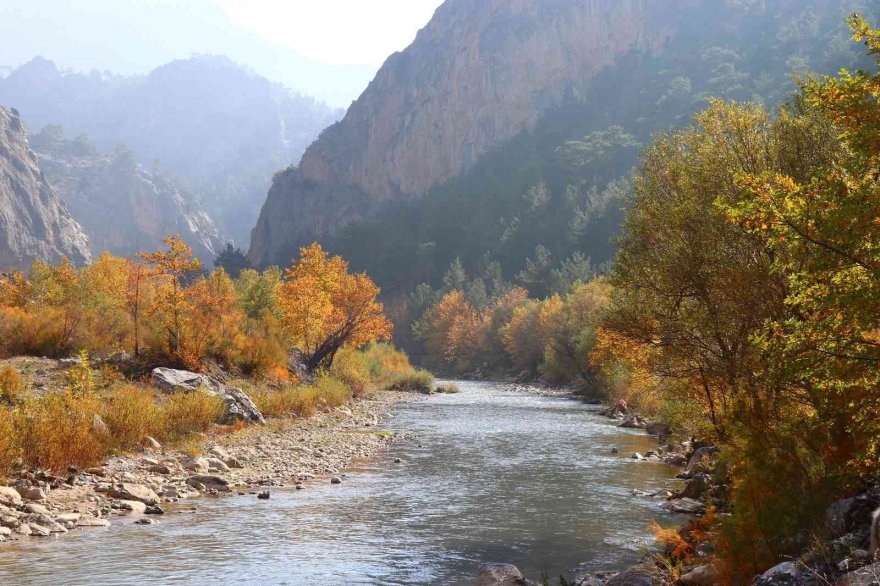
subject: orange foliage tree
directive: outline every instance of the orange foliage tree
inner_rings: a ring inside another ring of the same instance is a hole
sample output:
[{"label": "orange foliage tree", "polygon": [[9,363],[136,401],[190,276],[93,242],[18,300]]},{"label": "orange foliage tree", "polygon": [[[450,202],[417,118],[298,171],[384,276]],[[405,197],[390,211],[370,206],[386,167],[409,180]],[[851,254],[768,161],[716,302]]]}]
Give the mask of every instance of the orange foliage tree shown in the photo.
[{"label": "orange foliage tree", "polygon": [[380,290],[366,274],[349,274],[348,263],[338,256],[330,256],[316,243],[301,249],[299,259],[285,272],[284,281],[279,287],[277,300],[281,313],[282,328],[289,343],[301,349],[305,355],[307,368],[311,371],[331,366],[337,351],[344,346],[360,346],[373,341],[390,337],[392,326],[384,314],[383,306],[377,299]]}]

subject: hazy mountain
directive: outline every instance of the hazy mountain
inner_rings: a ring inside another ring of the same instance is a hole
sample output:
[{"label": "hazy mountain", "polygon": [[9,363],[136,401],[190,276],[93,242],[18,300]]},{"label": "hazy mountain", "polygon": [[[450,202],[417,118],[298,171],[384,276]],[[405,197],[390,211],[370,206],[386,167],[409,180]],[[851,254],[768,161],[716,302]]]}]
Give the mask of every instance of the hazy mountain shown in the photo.
[{"label": "hazy mountain", "polygon": [[27,268],[36,258],[57,263],[64,256],[77,266],[91,261],[87,237],[70,215],[40,171],[34,153],[30,150],[20,118],[16,112],[0,107],[0,270],[7,270],[14,267]]},{"label": "hazy mountain", "polygon": [[523,269],[539,243],[558,261],[578,251],[601,262],[614,252],[607,239],[619,226],[622,188],[614,182],[634,165],[639,148],[658,130],[688,123],[691,114],[705,106],[710,96],[775,103],[796,88],[790,72],[832,72],[856,60],[843,19],[855,9],[870,15],[877,3],[824,0],[446,0],[409,48],[391,57],[341,121],[324,131],[305,153],[299,166],[276,176],[252,237],[249,259],[256,264],[286,263],[301,244],[317,237],[396,291],[425,280],[436,283],[454,257],[461,257],[469,271],[479,271],[490,261],[499,260],[508,279]]},{"label": "hazy mountain", "polygon": [[138,163],[129,149],[120,145],[112,155],[99,154],[84,135],[71,139],[63,138],[60,127],[48,125],[29,141],[37,154],[40,167],[60,197],[88,236],[93,258],[106,251],[118,256],[131,256],[139,252],[160,249],[164,236],[178,233],[205,265],[210,266],[224,242],[221,234],[196,196],[180,187],[160,170],[148,170]]},{"label": "hazy mountain", "polygon": [[225,233],[237,241],[245,241],[258,213],[273,172],[299,159],[306,146],[339,115],[335,111],[309,97],[303,96],[261,77],[221,56],[201,56],[169,63],[143,76],[127,77],[95,72],[89,74],[61,72],[51,61],[37,57],[0,80],[0,104],[17,107],[31,131],[37,131],[46,124],[62,124],[68,135],[87,134],[100,152],[111,153],[119,142],[129,145],[140,163],[150,166],[156,161],[189,183],[188,188],[202,196],[210,214]]}]

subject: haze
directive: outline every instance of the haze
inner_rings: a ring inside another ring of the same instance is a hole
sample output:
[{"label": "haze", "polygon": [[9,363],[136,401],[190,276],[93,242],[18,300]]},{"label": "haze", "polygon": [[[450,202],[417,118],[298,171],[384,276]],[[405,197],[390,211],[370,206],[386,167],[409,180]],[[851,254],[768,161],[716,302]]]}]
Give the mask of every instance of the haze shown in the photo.
[{"label": "haze", "polygon": [[110,0],[83,0],[73,3],[63,0],[41,0],[25,3],[0,3],[0,67],[13,68],[40,54],[63,67],[83,71],[98,69],[123,74],[145,73],[164,63],[196,53],[222,54],[253,69],[259,74],[335,106],[347,106],[361,92],[387,56],[406,47],[440,4],[440,0],[333,0],[321,2],[298,0],[281,3],[264,0],[191,0],[185,3],[160,0],[117,2]]}]

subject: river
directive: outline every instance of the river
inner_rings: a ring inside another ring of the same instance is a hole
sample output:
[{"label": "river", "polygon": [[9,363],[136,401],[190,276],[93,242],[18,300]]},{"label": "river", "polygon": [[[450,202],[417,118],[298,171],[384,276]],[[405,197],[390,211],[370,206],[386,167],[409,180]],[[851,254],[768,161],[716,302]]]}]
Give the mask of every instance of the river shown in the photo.
[{"label": "river", "polygon": [[0,547],[0,584],[214,584],[473,584],[481,561],[513,562],[534,580],[545,567],[551,576],[573,576],[575,569],[615,569],[638,560],[650,540],[646,527],[651,519],[669,518],[658,507],[662,501],[635,496],[632,489],[651,490],[670,486],[675,470],[667,465],[630,460],[628,454],[653,448],[656,442],[639,431],[620,429],[579,401],[524,393],[508,385],[484,382],[459,382],[459,394],[437,395],[398,405],[385,428],[410,435],[373,461],[348,472],[341,485],[317,482],[302,491],[274,489],[270,500],[257,500],[253,495],[199,499],[178,504],[154,526],[139,526],[118,519],[110,529],[90,529],[55,538]]}]

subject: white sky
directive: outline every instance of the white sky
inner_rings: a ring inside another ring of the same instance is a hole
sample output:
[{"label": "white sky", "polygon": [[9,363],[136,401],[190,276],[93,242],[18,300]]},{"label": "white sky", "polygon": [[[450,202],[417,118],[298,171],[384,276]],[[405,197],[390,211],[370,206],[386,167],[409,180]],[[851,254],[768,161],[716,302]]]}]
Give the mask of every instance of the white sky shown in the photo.
[{"label": "white sky", "polygon": [[392,53],[406,47],[414,38],[417,31],[427,23],[443,0],[214,0],[224,11],[233,24],[249,30],[276,44],[295,50],[312,59],[333,65],[365,65],[377,68]]}]

